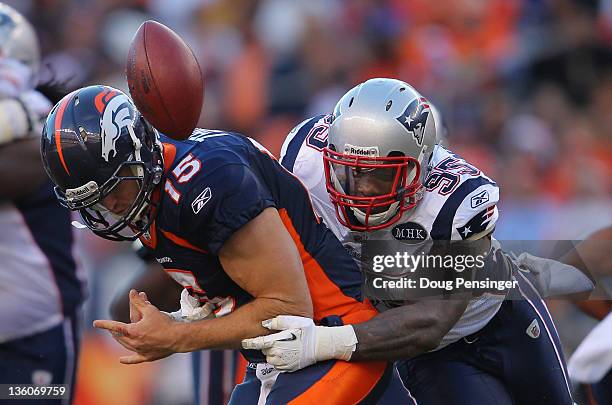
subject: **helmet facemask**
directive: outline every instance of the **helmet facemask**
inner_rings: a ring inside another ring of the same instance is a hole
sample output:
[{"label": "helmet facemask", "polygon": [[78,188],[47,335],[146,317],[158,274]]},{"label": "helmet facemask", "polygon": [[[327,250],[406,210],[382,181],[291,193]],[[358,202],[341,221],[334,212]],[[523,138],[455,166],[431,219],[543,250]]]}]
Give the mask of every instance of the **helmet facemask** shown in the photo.
[{"label": "helmet facemask", "polygon": [[[88,228],[99,236],[112,240],[133,240],[143,233],[147,231],[152,221],[152,215],[150,215],[157,206],[151,200],[151,190],[146,185],[146,177],[129,174],[123,174],[126,170],[121,170],[110,179],[111,187],[100,193],[101,196],[97,203],[79,210],[80,214]],[[138,192],[129,208],[126,209],[124,213],[117,215],[106,208],[102,203],[105,197],[110,194],[119,187],[122,182],[137,182]],[[137,166],[130,166],[130,162],[121,166],[121,169],[132,169]],[[139,164],[137,168],[144,171],[144,165]]]},{"label": "helmet facemask", "polygon": [[[112,175],[99,187],[95,181],[91,181],[82,186],[75,189],[67,189],[64,194],[58,186],[54,188],[59,201],[70,210],[78,210],[86,226],[99,236],[113,241],[134,240],[147,231],[152,223],[157,206],[152,200],[152,192],[160,181],[162,172],[161,150],[156,140],[155,130],[141,117],[145,133],[145,146],[135,134],[131,125],[127,127],[134,146],[134,151],[127,162],[121,163]],[[114,214],[103,205],[103,200],[112,193],[126,186],[126,182],[136,182],[137,192],[130,206],[119,215]]]},{"label": "helmet facemask", "polygon": [[325,170],[327,190],[335,207],[337,216],[340,222],[349,229],[356,231],[373,231],[387,227],[398,221],[406,210],[413,209],[417,202],[417,195],[421,187],[419,161],[413,157],[399,156],[380,157],[351,155],[339,153],[329,148],[325,148],[323,157]]}]

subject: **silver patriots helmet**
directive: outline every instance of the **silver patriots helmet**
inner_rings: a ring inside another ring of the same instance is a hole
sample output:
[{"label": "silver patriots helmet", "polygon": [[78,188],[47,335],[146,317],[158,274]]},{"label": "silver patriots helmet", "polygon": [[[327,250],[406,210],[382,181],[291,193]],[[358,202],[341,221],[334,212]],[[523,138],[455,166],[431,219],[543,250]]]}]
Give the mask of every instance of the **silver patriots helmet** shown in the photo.
[{"label": "silver patriots helmet", "polygon": [[30,69],[30,86],[35,87],[40,64],[40,53],[38,39],[33,27],[21,14],[11,7],[3,3],[0,3],[0,57],[13,59],[20,62]]},{"label": "silver patriots helmet", "polygon": [[384,228],[398,221],[406,210],[415,207],[422,184],[422,166],[426,166],[436,143],[436,123],[428,101],[411,86],[400,80],[376,78],[358,85],[343,96],[334,109],[333,120],[330,127],[328,147],[324,149],[324,161],[328,193],[341,223],[352,230],[367,231]]}]

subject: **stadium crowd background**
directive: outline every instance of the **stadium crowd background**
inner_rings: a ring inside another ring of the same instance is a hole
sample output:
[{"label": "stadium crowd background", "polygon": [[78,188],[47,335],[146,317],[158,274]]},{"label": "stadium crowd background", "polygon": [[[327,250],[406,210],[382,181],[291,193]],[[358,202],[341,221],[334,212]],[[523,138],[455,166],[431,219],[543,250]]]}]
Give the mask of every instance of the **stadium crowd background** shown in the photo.
[{"label": "stadium crowd background", "polygon": [[[67,80],[70,88],[98,82],[126,89],[124,66],[131,37],[142,21],[153,18],[175,29],[193,48],[204,72],[206,95],[200,126],[236,130],[259,140],[277,155],[287,131],[305,117],[331,111],[337,99],[353,85],[370,77],[395,77],[407,81],[438,106],[448,130],[447,144],[497,181],[501,188],[500,223],[495,234],[498,239],[578,239],[612,221],[612,0],[449,0],[436,2],[425,0],[223,0],[17,0],[5,1],[23,13],[38,30],[44,57],[42,79]],[[174,356],[160,363],[129,367],[118,365],[119,346],[106,336],[87,329],[82,352],[77,403],[168,403],[163,395],[170,395],[173,404],[189,400],[189,359],[185,356]],[[108,303],[119,286],[143,268],[125,245],[113,245],[84,232],[90,281],[86,320],[108,316]],[[552,303],[564,342],[571,351],[593,323],[566,303],[556,301]]]}]

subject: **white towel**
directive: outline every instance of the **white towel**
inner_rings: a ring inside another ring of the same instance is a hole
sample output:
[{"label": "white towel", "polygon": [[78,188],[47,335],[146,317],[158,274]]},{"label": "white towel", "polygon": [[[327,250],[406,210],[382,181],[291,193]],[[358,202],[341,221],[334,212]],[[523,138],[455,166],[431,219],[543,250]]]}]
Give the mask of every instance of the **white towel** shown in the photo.
[{"label": "white towel", "polygon": [[612,312],[592,330],[578,347],[570,359],[568,366],[568,371],[572,380],[584,383],[595,383],[601,380],[612,367]]},{"label": "white towel", "polygon": [[165,313],[175,321],[184,322],[191,322],[201,320],[210,317],[214,317],[213,311],[214,309],[213,305],[208,302],[202,306],[198,299],[190,295],[187,289],[183,289],[181,294],[180,303],[181,307],[180,310],[170,313]]}]

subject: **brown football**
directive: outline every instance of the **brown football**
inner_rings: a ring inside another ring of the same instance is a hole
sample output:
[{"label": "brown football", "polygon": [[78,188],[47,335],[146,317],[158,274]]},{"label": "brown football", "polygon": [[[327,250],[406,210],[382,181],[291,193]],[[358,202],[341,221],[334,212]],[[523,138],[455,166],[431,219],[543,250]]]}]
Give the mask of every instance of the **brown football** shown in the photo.
[{"label": "brown football", "polygon": [[202,109],[204,91],[202,74],[197,59],[188,45],[171,29],[155,21],[149,20],[140,26],[133,39],[129,50],[126,73],[129,91],[134,102],[144,117],[148,121],[163,134],[178,140],[188,138],[196,126]]}]

